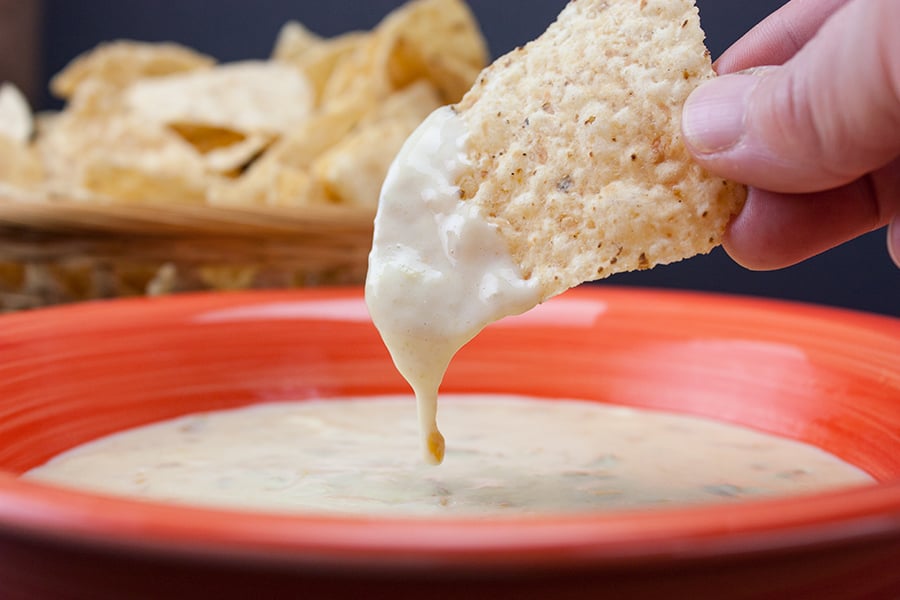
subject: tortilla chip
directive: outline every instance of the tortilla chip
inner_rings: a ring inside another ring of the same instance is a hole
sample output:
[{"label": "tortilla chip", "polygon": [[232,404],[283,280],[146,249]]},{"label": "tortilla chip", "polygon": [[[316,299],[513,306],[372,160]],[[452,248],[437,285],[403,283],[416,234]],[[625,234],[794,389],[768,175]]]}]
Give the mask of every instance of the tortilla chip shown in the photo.
[{"label": "tortilla chip", "polygon": [[311,167],[312,176],[321,183],[329,197],[335,202],[374,209],[377,205],[380,190],[391,162],[408,136],[414,131],[420,121],[414,118],[397,118],[377,122],[357,130],[316,160]]},{"label": "tortilla chip", "polygon": [[328,77],[321,92],[320,103],[326,106],[332,103],[339,103],[351,98],[370,107],[375,105],[392,92],[393,88],[389,79],[387,68],[388,52],[385,40],[379,35],[369,35],[356,44],[353,50],[340,57],[335,63],[332,71]]},{"label": "tortilla chip", "polygon": [[172,123],[169,127],[190,144],[202,155],[202,161],[211,172],[232,176],[236,176],[244,168],[257,157],[272,143],[274,136],[263,134],[245,134],[225,128],[186,123]]},{"label": "tortilla chip", "polygon": [[[355,31],[324,39],[296,21],[282,27],[269,60],[216,64],[214,59],[177,44],[124,41],[107,42],[76,58],[52,80],[52,90],[67,101],[65,109],[28,122],[17,113],[6,135],[33,148],[22,149],[0,142],[0,177],[13,187],[32,180],[37,192],[85,201],[98,197],[105,202],[205,202],[218,205],[300,206],[331,201],[373,206],[388,161],[397,150],[399,137],[441,103],[458,99],[486,62],[486,45],[464,0],[412,0],[387,15],[372,31]],[[0,90],[0,136],[4,135],[4,93]]]},{"label": "tortilla chip", "polygon": [[199,269],[199,277],[203,284],[208,287],[215,290],[239,290],[251,287],[256,276],[258,268],[232,265],[225,265],[221,266],[204,266]]},{"label": "tortilla chip", "polygon": [[203,204],[205,200],[206,181],[199,177],[192,177],[190,173],[160,169],[142,168],[138,165],[118,164],[113,160],[98,160],[89,162],[84,166],[81,183],[84,189],[102,198],[119,203],[150,204],[178,203],[183,204]]},{"label": "tortilla chip", "polygon": [[289,132],[275,143],[261,160],[265,162],[272,161],[302,169],[309,167],[316,158],[336,144],[348,134],[371,108],[364,99],[349,97],[339,102],[335,102],[313,114],[311,117]]},{"label": "tortilla chip", "polygon": [[247,139],[244,134],[227,128],[193,123],[184,123],[172,122],[169,127],[195,148],[199,153],[204,154],[243,142]]},{"label": "tortilla chip", "polygon": [[140,79],[162,76],[208,68],[215,64],[215,60],[186,47],[172,43],[151,43],[121,40],[102,44],[74,59],[66,68],[51,79],[50,86],[52,92],[57,96],[64,99],[71,99],[86,81],[102,81],[117,89],[123,88]]},{"label": "tortilla chip", "polygon": [[298,60],[310,50],[323,42],[322,38],[312,32],[302,24],[296,21],[289,21],[281,27],[270,57],[274,60],[292,62]]},{"label": "tortilla chip", "polygon": [[18,143],[0,134],[0,182],[25,190],[34,190],[38,188],[43,179],[43,168],[37,154],[32,147]]},{"label": "tortilla chip", "polygon": [[36,127],[28,102],[19,90],[13,84],[3,83],[0,87],[0,182],[22,189],[31,190],[37,187],[42,180],[44,171],[38,155],[29,143]]},{"label": "tortilla chip", "polygon": [[443,104],[438,92],[431,83],[426,80],[421,80],[405,88],[394,93],[388,97],[380,104],[367,113],[359,123],[363,125],[383,120],[402,118],[413,119],[422,122],[430,113]]},{"label": "tortilla chip", "polygon": [[369,34],[362,32],[350,32],[328,39],[321,38],[310,32],[301,24],[294,22],[287,22],[280,32],[272,56],[274,61],[292,65],[300,70],[306,77],[312,89],[315,105],[319,104],[329,80],[337,65],[348,58],[364,43]]},{"label": "tortilla chip", "polygon": [[471,86],[481,69],[487,64],[488,51],[478,25],[467,4],[461,0],[420,0],[408,4],[388,16],[378,28],[392,38],[388,61],[390,80],[395,88],[400,88],[419,79],[426,79],[432,82],[440,94],[444,103],[457,102]]},{"label": "tortilla chip", "polygon": [[420,79],[426,79],[434,85],[445,103],[457,101],[470,86],[487,61],[488,54],[485,42],[475,19],[464,0],[414,0],[393,11],[382,20],[370,36],[353,53],[337,64],[322,94],[323,102],[349,95],[367,98],[372,105],[394,92]]},{"label": "tortilla chip", "polygon": [[297,70],[282,64],[258,61],[245,61],[220,66],[205,71],[141,80],[130,86],[124,93],[124,104],[137,118],[165,125],[173,123],[194,124],[231,130],[244,133],[266,133],[275,134],[302,123],[310,115],[312,98],[308,83]]},{"label": "tortilla chip", "polygon": [[310,165],[311,174],[332,201],[369,208],[376,206],[380,189],[391,162],[405,140],[425,117],[442,104],[437,92],[429,82],[422,80],[389,96],[386,100],[361,118],[355,128],[347,133],[329,149],[318,156]]},{"label": "tortilla chip", "polygon": [[30,140],[34,130],[34,122],[31,110],[28,102],[20,90],[15,85],[5,82],[0,85],[0,135],[16,143],[25,144]]},{"label": "tortilla chip", "polygon": [[710,175],[693,162],[681,140],[680,109],[690,92],[713,74],[697,11],[692,0],[580,0],[569,4],[539,39],[502,57],[480,75],[478,82],[456,108],[467,124],[471,170],[459,180],[462,198],[475,202],[484,218],[498,227],[526,278],[537,278],[545,299],[575,285],[625,271],[648,268],[707,252],[719,243],[729,218],[738,211],[747,193],[743,187]]},{"label": "tortilla chip", "polygon": [[317,181],[312,178],[309,172],[287,166],[281,165],[274,174],[271,185],[266,197],[266,204],[270,206],[291,207],[328,203],[329,199],[323,186]]},{"label": "tortilla chip", "polygon": [[45,171],[44,189],[74,199],[100,195],[105,201],[126,203],[175,202],[196,203],[203,198],[206,181],[214,177],[204,161],[210,154],[201,154],[174,130],[137,118],[128,112],[112,113],[104,117],[76,112],[64,112],[54,118],[52,126],[37,140],[35,147]]},{"label": "tortilla chip", "polygon": [[212,183],[207,194],[207,203],[216,206],[260,206],[297,207],[330,202],[321,184],[314,180],[307,171],[273,161],[254,163],[247,172],[235,180],[220,180]]},{"label": "tortilla chip", "polygon": [[121,90],[110,83],[100,80],[88,80],[81,84],[76,92],[59,116],[65,117],[102,119],[113,118],[126,111],[121,96]]},{"label": "tortilla chip", "polygon": [[263,134],[254,134],[242,141],[232,145],[214,149],[202,155],[202,162],[208,171],[230,177],[237,177],[260,156],[263,154],[274,138]]}]

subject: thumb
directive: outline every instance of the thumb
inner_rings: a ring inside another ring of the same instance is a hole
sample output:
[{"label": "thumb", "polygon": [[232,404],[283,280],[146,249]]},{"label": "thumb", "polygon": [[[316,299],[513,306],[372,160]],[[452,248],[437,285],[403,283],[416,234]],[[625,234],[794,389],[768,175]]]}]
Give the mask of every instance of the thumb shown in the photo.
[{"label": "thumb", "polygon": [[782,66],[762,68],[758,73],[724,75],[703,85],[692,94],[685,105],[682,124],[685,141],[697,160],[710,171],[752,186],[777,192],[802,193],[830,189],[850,182],[894,160],[900,153],[900,38],[894,29],[900,21],[900,3],[895,0],[854,0],[839,9],[798,53]]}]

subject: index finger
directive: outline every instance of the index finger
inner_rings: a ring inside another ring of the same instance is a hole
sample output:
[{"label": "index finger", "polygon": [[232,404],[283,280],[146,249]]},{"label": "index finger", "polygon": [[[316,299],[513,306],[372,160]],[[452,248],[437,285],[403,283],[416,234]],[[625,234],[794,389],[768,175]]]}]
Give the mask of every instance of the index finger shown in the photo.
[{"label": "index finger", "polygon": [[753,28],[724,52],[714,65],[715,70],[720,74],[732,73],[763,65],[780,65],[789,59],[812,38],[827,19],[842,6],[852,0],[792,0],[773,13]]}]

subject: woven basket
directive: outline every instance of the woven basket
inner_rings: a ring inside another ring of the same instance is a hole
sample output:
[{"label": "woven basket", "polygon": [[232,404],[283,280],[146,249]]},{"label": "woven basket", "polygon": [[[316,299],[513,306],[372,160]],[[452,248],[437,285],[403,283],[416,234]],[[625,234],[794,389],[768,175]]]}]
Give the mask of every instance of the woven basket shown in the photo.
[{"label": "woven basket", "polygon": [[18,199],[4,193],[0,198],[0,310],[16,310],[91,299],[174,293],[186,291],[299,287],[322,285],[358,284],[364,280],[374,214],[370,211],[335,205],[321,205],[291,208],[250,207],[232,208],[170,204],[130,205],[43,198]]}]

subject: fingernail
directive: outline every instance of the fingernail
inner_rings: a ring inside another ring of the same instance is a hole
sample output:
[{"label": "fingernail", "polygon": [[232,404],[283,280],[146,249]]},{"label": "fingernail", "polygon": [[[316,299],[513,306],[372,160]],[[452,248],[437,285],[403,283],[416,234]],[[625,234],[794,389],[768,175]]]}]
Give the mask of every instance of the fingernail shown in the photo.
[{"label": "fingernail", "polygon": [[900,214],[894,216],[888,227],[887,236],[888,250],[890,256],[897,267],[900,268]]},{"label": "fingernail", "polygon": [[688,144],[698,153],[707,154],[721,152],[732,147],[740,141],[744,132],[746,109],[750,94],[760,80],[758,76],[746,74],[723,75],[698,87],[689,97],[684,106],[682,122],[682,129]]}]

